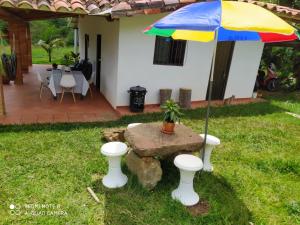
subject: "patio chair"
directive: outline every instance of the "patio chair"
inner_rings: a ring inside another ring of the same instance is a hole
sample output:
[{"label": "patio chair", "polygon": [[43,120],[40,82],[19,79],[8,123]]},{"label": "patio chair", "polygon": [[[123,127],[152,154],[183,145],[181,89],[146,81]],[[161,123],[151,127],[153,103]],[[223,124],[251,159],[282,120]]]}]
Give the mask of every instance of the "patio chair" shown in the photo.
[{"label": "patio chair", "polygon": [[46,77],[47,76],[41,76],[40,72],[37,71],[36,73],[38,81],[40,82],[40,92],[39,96],[40,94],[40,100],[42,96],[42,91],[44,87],[48,88],[49,82]]},{"label": "patio chair", "polygon": [[93,96],[91,86],[93,84],[95,76],[95,72],[92,72],[92,74],[89,80],[88,81],[89,85],[89,89],[91,97],[93,98]]},{"label": "patio chair", "polygon": [[76,86],[76,82],[73,76],[74,75],[63,75],[60,82],[60,86],[62,87],[62,93],[60,101],[60,103],[62,102],[64,95],[64,94],[66,91],[70,91],[71,92],[73,97],[74,103],[76,103],[76,101],[74,93],[74,87]]}]

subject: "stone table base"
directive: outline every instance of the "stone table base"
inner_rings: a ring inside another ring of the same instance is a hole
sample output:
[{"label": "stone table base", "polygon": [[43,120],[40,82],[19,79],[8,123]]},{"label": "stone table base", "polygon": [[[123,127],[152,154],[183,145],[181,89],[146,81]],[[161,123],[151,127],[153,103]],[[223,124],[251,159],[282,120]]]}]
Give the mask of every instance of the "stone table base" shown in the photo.
[{"label": "stone table base", "polygon": [[162,171],[160,161],[151,157],[139,157],[135,152],[131,150],[126,157],[126,162],[127,166],[132,173],[136,175],[137,175],[139,181],[143,187],[149,190],[153,189],[156,185],[161,179],[162,175]]}]

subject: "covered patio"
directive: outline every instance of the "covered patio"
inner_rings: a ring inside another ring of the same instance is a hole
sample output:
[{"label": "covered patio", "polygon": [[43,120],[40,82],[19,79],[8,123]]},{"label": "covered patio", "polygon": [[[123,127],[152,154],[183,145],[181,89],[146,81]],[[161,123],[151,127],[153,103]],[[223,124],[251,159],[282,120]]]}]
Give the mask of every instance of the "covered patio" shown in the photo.
[{"label": "covered patio", "polygon": [[39,92],[40,84],[37,79],[35,71],[43,69],[50,66],[44,65],[33,65],[23,77],[23,85],[19,86],[13,85],[4,85],[4,95],[6,102],[6,116],[0,116],[0,124],[23,124],[46,123],[52,123],[85,122],[108,121],[118,119],[119,117],[117,112],[113,109],[100,92],[93,90],[93,99],[88,92],[86,97],[81,100],[79,95],[76,95],[76,105],[73,101],[71,94],[66,94],[61,105],[58,100],[54,100],[50,90],[44,89],[41,100],[39,97]]}]

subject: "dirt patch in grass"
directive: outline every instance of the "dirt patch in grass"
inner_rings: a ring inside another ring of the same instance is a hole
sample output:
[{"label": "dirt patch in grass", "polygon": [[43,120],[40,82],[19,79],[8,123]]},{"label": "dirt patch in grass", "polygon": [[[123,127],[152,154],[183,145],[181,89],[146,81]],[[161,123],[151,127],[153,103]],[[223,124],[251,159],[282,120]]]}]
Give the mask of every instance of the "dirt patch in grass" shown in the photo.
[{"label": "dirt patch in grass", "polygon": [[200,216],[207,215],[209,211],[210,207],[209,203],[206,201],[202,200],[202,201],[200,200],[196,205],[192,206],[188,206],[187,209],[189,213],[193,216]]}]

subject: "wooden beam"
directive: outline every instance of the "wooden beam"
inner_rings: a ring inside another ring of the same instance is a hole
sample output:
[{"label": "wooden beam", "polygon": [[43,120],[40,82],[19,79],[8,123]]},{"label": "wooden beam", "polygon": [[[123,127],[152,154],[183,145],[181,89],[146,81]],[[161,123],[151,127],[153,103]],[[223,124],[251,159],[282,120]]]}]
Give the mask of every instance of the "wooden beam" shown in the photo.
[{"label": "wooden beam", "polygon": [[20,17],[19,17],[16,15],[2,8],[0,8],[0,18],[6,21],[11,22],[15,22],[13,21],[20,22],[24,22],[24,19]]},{"label": "wooden beam", "polygon": [[42,15],[38,15],[31,17],[26,17],[27,22],[28,21],[43,20],[49,19],[62,18],[75,17],[79,16],[75,14],[75,15],[70,13],[66,14],[55,13],[55,14]]}]

